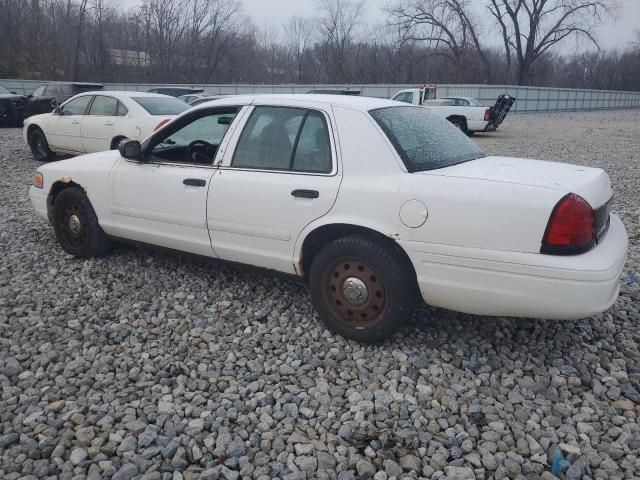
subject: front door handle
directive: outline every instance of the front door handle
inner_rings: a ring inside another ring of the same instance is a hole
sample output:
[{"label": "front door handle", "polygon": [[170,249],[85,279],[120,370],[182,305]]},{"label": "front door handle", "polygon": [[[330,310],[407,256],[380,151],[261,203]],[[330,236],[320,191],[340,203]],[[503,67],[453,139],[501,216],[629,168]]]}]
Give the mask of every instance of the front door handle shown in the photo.
[{"label": "front door handle", "polygon": [[109,121],[105,122],[105,125],[108,126],[113,126],[114,124],[114,122],[112,121]]},{"label": "front door handle", "polygon": [[319,197],[319,192],[315,190],[314,190],[297,189],[293,191],[292,190],[291,195],[295,197],[304,198],[315,199]]},{"label": "front door handle", "polygon": [[79,120],[73,120],[72,123],[73,125],[77,125],[81,123],[80,122]]},{"label": "front door handle", "polygon": [[187,186],[199,187],[203,187],[206,186],[206,180],[201,179],[197,179],[189,178],[183,180],[183,184]]}]

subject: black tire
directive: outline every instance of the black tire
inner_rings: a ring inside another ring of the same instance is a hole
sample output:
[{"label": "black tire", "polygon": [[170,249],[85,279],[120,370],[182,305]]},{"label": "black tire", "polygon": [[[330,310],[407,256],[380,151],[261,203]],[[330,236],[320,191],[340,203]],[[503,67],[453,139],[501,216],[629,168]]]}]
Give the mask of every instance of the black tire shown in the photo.
[{"label": "black tire", "polygon": [[[417,296],[416,281],[414,273],[409,263],[396,247],[389,246],[371,236],[359,235],[350,235],[336,240],[327,245],[317,254],[311,266],[309,279],[312,301],[322,320],[329,329],[347,338],[366,343],[380,342],[402,327],[409,318],[413,310]],[[361,293],[361,296],[353,301],[354,293]],[[347,295],[351,287],[351,300]],[[354,278],[360,282],[354,284]],[[362,283],[367,288],[362,290]]]},{"label": "black tire", "polygon": [[68,187],[61,191],[55,199],[54,208],[54,228],[57,239],[64,251],[79,258],[89,258],[103,256],[110,252],[112,248],[111,240],[100,227],[96,214],[88,198],[82,189],[78,187]]},{"label": "black tire", "polygon": [[28,134],[28,142],[33,156],[37,161],[44,162],[52,161],[55,157],[55,153],[50,150],[48,142],[44,133],[41,129],[36,127]]},{"label": "black tire", "polygon": [[469,132],[467,128],[467,123],[465,119],[461,118],[453,118],[449,120],[452,124],[458,128],[464,133],[468,135],[469,135]]}]

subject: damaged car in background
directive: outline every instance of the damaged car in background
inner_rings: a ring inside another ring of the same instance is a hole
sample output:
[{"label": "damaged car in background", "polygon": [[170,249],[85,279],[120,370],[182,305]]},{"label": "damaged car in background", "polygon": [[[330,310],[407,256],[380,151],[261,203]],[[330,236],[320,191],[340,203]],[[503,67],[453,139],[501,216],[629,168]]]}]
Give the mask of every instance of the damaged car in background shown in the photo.
[{"label": "damaged car in background", "polygon": [[51,224],[63,251],[82,259],[108,254],[118,238],[283,272],[303,278],[310,286],[311,299],[320,317],[330,329],[350,339],[366,342],[382,341],[406,323],[418,298],[433,306],[479,315],[557,319],[583,319],[607,310],[616,300],[628,242],[624,224],[610,210],[613,193],[609,176],[601,169],[528,159],[488,156],[458,129],[426,108],[381,99],[331,95],[254,95],[223,99],[188,110],[142,142],[131,140],[120,143],[119,149],[52,163],[37,168],[29,195],[36,213]]},{"label": "damaged car in background", "polygon": [[28,97],[11,92],[0,84],[0,126],[11,127],[21,127],[25,118],[29,116],[31,111]]}]

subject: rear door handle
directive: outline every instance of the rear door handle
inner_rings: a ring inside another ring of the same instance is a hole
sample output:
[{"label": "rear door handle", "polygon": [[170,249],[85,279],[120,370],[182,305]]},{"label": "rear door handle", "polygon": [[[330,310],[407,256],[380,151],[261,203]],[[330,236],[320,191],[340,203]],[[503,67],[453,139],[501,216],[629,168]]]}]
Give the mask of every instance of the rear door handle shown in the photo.
[{"label": "rear door handle", "polygon": [[297,197],[304,198],[315,199],[319,197],[319,192],[315,190],[295,189],[297,190],[292,191],[291,194],[292,196]]},{"label": "rear door handle", "polygon": [[203,187],[206,186],[206,180],[201,179],[197,179],[189,178],[183,180],[183,184],[187,186],[199,187]]},{"label": "rear door handle", "polygon": [[81,123],[80,122],[79,120],[73,120],[72,123],[73,125],[77,125]]},{"label": "rear door handle", "polygon": [[114,122],[112,121],[109,121],[105,122],[105,125],[108,126],[113,126],[114,124]]}]

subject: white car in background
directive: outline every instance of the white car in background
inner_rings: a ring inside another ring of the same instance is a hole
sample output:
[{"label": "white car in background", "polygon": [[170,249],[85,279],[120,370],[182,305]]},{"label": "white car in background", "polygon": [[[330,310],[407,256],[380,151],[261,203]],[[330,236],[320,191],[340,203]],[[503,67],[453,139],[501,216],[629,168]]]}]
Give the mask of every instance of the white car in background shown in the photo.
[{"label": "white car in background", "polygon": [[189,108],[184,102],[165,95],[139,92],[115,91],[98,91],[82,93],[73,97],[50,113],[35,115],[25,120],[23,131],[25,142],[29,145],[35,159],[39,161],[52,161],[56,154],[64,154],[75,155],[115,149],[123,139],[144,140],[157,128]]},{"label": "white car in background", "polygon": [[343,336],[365,342],[382,341],[409,318],[418,293],[427,304],[473,314],[556,319],[574,319],[592,316],[609,308],[616,301],[628,243],[624,223],[609,211],[613,193],[608,175],[600,169],[534,160],[488,156],[455,127],[425,108],[380,99],[329,95],[254,95],[223,99],[188,110],[142,143],[132,140],[121,143],[118,149],[40,166],[35,174],[29,197],[36,213],[52,224],[63,250],[82,259],[107,254],[115,237],[302,276],[309,282],[313,304],[328,326]]}]

